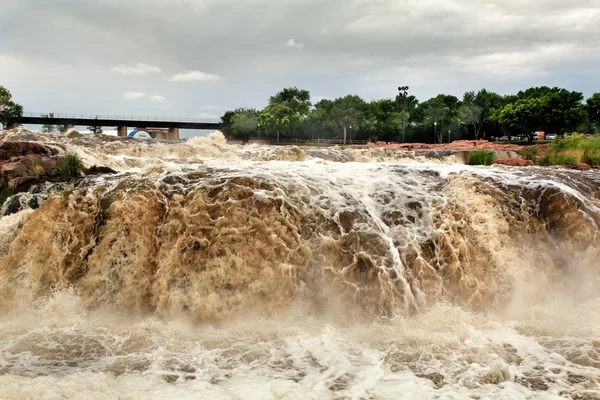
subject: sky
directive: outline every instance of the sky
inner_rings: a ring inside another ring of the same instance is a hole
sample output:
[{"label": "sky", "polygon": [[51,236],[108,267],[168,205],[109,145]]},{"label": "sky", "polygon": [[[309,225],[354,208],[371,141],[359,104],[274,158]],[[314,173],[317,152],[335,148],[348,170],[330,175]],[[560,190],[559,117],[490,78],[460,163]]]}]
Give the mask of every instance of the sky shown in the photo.
[{"label": "sky", "polygon": [[356,93],[367,100],[396,97],[397,87],[406,85],[422,101],[441,93],[462,97],[463,92],[483,88],[506,94],[537,85],[559,86],[583,92],[586,97],[600,90],[600,0],[187,0],[3,0],[0,9],[0,84],[12,91],[14,100],[23,105],[26,112],[49,112],[219,119],[225,110],[240,107],[264,108],[270,96],[283,88],[295,86],[310,91],[314,102]]}]

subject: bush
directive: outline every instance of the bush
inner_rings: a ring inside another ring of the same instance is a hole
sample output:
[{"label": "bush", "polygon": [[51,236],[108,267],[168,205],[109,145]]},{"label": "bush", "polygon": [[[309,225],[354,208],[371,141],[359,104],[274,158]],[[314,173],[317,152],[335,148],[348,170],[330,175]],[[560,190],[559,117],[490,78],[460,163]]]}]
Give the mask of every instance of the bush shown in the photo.
[{"label": "bush", "polygon": [[6,200],[14,194],[12,190],[10,189],[4,189],[0,194],[0,208],[6,201]]},{"label": "bush", "polygon": [[470,153],[468,161],[468,165],[484,165],[488,166],[491,165],[495,158],[494,153],[490,151],[484,150],[477,150],[479,151],[474,151]]},{"label": "bush", "polygon": [[61,163],[58,167],[58,174],[65,176],[75,177],[79,176],[83,168],[83,164],[81,160],[77,155],[73,153],[69,153]]},{"label": "bush", "polygon": [[535,162],[537,161],[537,157],[539,149],[538,145],[534,145],[532,146],[528,146],[521,150],[520,154],[524,159],[529,160]]}]

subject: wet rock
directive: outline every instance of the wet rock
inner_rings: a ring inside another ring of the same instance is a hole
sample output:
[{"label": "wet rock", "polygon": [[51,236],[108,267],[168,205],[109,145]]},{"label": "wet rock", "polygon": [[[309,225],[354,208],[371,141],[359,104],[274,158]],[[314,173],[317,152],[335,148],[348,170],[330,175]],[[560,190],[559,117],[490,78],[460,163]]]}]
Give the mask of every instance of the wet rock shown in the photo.
[{"label": "wet rock", "polygon": [[505,159],[494,160],[492,164],[498,165],[513,166],[517,166],[521,167],[533,165],[533,162],[519,157],[515,158]]},{"label": "wet rock", "polygon": [[83,136],[83,135],[76,130],[72,128],[65,132],[65,136],[66,136],[69,138],[79,138]]},{"label": "wet rock", "polygon": [[434,373],[424,374],[416,374],[417,377],[425,379],[429,379],[431,381],[435,384],[437,388],[442,388],[445,384],[444,376],[441,374],[437,372]]},{"label": "wet rock", "polygon": [[27,142],[2,142],[0,145],[0,160],[9,160],[13,157],[20,157],[31,154],[40,155],[53,156],[57,154],[56,150],[46,146],[37,143]]},{"label": "wet rock", "polygon": [[576,391],[578,392],[571,393],[571,398],[574,400],[600,400],[600,393],[597,391]]},{"label": "wet rock", "polygon": [[588,171],[592,169],[593,168],[589,165],[584,163],[582,163],[578,164],[569,166],[565,166],[565,168],[573,170],[584,171]]},{"label": "wet rock", "polygon": [[536,376],[532,376],[534,377],[526,377],[517,379],[517,382],[524,386],[529,388],[533,390],[544,391],[548,390],[549,388],[548,384],[545,381],[542,377]]},{"label": "wet rock", "polygon": [[118,172],[111,168],[103,166],[97,166],[95,165],[90,168],[84,171],[88,175],[112,174],[116,174]]}]

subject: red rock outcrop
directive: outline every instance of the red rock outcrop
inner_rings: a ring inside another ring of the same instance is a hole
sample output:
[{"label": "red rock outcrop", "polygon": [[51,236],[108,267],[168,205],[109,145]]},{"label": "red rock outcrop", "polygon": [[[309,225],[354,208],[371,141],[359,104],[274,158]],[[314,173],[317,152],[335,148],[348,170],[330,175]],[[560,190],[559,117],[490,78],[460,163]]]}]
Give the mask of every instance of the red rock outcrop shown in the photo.
[{"label": "red rock outcrop", "polygon": [[511,158],[509,159],[504,159],[494,160],[492,164],[502,165],[509,166],[520,166],[520,167],[533,165],[533,162],[522,158]]}]

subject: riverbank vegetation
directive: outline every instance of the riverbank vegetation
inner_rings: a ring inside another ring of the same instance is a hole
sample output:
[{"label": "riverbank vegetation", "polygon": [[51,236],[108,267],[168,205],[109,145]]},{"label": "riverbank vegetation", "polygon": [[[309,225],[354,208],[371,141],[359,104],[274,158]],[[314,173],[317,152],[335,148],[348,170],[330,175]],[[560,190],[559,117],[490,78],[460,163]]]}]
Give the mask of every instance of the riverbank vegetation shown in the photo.
[{"label": "riverbank vegetation", "polygon": [[484,150],[480,150],[478,151],[474,151],[469,154],[469,158],[467,164],[470,165],[480,165],[491,166],[495,158],[494,153],[490,151]]},{"label": "riverbank vegetation", "polygon": [[367,101],[353,94],[331,100],[323,99],[313,103],[309,92],[298,88],[287,88],[271,97],[263,110],[244,108],[228,111],[222,116],[222,131],[228,138],[245,141],[251,138],[281,140],[287,138],[310,139],[336,139],[348,143],[353,140],[438,143],[462,139],[497,138],[503,136],[531,136],[536,131],[560,134],[577,131],[594,134],[600,132],[600,92],[585,101],[582,93],[561,88],[537,87],[525,90],[513,95],[502,95],[483,89],[476,92],[466,92],[461,99],[453,95],[441,94],[422,102],[414,96],[399,95],[395,98]]},{"label": "riverbank vegetation", "polygon": [[540,145],[529,146],[521,151],[521,156],[532,161],[537,165],[545,166],[554,165],[568,165],[587,164],[593,167],[600,167],[600,135],[596,135],[591,138],[586,138],[584,134],[578,133],[574,134],[559,138],[553,143],[540,147]]}]

